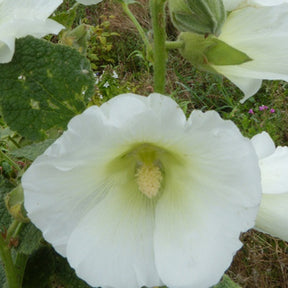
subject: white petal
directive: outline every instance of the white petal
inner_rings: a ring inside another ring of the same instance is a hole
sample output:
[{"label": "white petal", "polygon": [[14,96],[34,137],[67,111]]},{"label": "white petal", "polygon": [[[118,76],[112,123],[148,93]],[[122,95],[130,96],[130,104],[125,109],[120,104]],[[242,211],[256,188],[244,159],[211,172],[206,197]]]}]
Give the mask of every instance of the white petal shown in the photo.
[{"label": "white petal", "polygon": [[259,211],[257,216],[255,229],[279,238],[283,240],[288,241],[288,208],[287,210],[288,204],[288,193],[284,193],[282,194],[263,194],[262,200]]},{"label": "white petal", "polygon": [[[119,185],[118,181],[113,186],[105,198],[82,220],[74,231],[69,240],[67,251],[68,260],[71,266],[75,268],[77,274],[80,278],[84,279],[92,286],[128,288],[132,288],[146,286],[162,286],[163,284],[159,278],[158,273],[155,267],[153,243],[154,219],[154,205],[143,195],[137,191],[136,187],[128,187],[133,185],[126,183]],[[126,182],[123,178],[121,182]]]},{"label": "white petal", "polygon": [[11,61],[14,51],[14,45],[15,38],[18,38],[30,35],[37,37],[41,37],[51,33],[56,34],[65,27],[52,20],[46,18],[63,2],[60,0],[51,0],[47,1],[41,0],[2,0],[0,4],[0,63],[6,63]]},{"label": "white petal", "polygon": [[222,0],[226,11],[231,11],[237,8],[243,1],[244,0]]},{"label": "white petal", "polygon": [[287,36],[288,30],[288,20],[287,22],[288,4],[278,5],[280,6],[255,8],[251,7],[241,9],[231,13],[228,17],[222,29],[222,32],[219,38],[228,44],[246,53],[253,60],[240,65],[230,66],[230,74],[248,78],[261,79],[277,79],[288,80],[288,62],[287,58],[288,40]]},{"label": "white petal", "polygon": [[241,246],[239,239],[240,232],[245,231],[253,226],[257,211],[257,207],[260,201],[260,179],[256,156],[248,140],[243,138],[236,127],[229,121],[224,121],[215,113],[211,112],[203,114],[197,111],[190,116],[186,144],[190,149],[183,150],[188,167],[173,167],[172,171],[166,171],[167,181],[163,195],[158,202],[156,211],[155,252],[156,265],[162,280],[169,287],[207,288],[217,283],[230,264],[235,253]]},{"label": "white petal", "polygon": [[[271,155],[263,159],[261,159],[259,163],[261,171],[263,193],[265,194],[270,193],[268,194],[288,193],[288,147],[277,147],[275,152]],[[287,209],[288,211],[288,206]]]},{"label": "white petal", "polygon": [[48,0],[50,1],[42,0],[12,0],[14,1],[6,0],[1,1],[0,14],[0,24],[6,22],[10,19],[30,19],[32,18],[46,20],[57,8],[62,2],[62,0]]},{"label": "white petal", "polygon": [[77,2],[82,4],[85,5],[90,5],[97,4],[103,1],[101,0],[77,0]]},{"label": "white petal", "polygon": [[245,96],[239,102],[243,103],[249,98],[255,94],[260,89],[262,84],[262,80],[258,79],[254,79],[238,76],[241,75],[245,75],[245,73],[241,74],[239,73],[235,73],[234,69],[237,69],[237,67],[231,66],[219,66],[211,65],[217,72],[223,75],[236,85],[243,92]]},{"label": "white petal", "polygon": [[13,22],[14,28],[14,34],[16,38],[20,38],[29,35],[39,38],[40,38],[48,34],[58,34],[64,27],[64,26],[50,19],[47,19],[46,21],[34,19],[35,20],[16,20]]},{"label": "white petal", "polygon": [[257,155],[259,159],[262,159],[269,156],[275,152],[275,145],[272,139],[268,133],[264,131],[264,132],[261,133],[256,135],[251,138],[251,141],[253,145]]}]

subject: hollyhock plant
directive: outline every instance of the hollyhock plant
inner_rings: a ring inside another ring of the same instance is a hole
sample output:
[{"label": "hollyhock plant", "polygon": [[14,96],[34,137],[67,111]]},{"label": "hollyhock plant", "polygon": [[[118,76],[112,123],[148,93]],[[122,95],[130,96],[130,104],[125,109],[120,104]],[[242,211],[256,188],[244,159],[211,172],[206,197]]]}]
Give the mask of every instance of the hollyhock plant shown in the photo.
[{"label": "hollyhock plant", "polygon": [[287,223],[288,215],[288,147],[282,147],[280,146],[276,148],[273,141],[267,132],[263,132],[258,134],[251,139],[259,159],[259,164],[261,172],[263,194],[259,211],[257,217],[255,228],[261,231],[280,238],[288,242],[288,221]]},{"label": "hollyhock plant", "polygon": [[92,286],[128,288],[158,286],[207,288],[217,283],[230,264],[235,253],[242,245],[239,239],[240,233],[254,226],[261,195],[260,174],[257,157],[250,140],[243,137],[236,126],[230,121],[222,120],[216,112],[193,111],[188,119],[175,101],[166,96],[154,93],[147,97],[131,94],[116,96],[101,106],[93,106],[70,121],[66,132],[40,156],[33,163],[22,177],[26,207],[29,217],[38,228],[42,230],[44,238],[53,245],[60,254],[66,257],[79,276]]},{"label": "hollyhock plant", "polygon": [[15,39],[17,39],[29,35],[39,38],[51,33],[58,34],[60,30],[64,28],[64,27],[55,21],[48,19],[49,15],[53,13],[56,8],[62,3],[62,0],[48,0],[50,1],[42,0],[0,0],[0,63],[6,63],[10,62],[13,56],[15,48]]}]

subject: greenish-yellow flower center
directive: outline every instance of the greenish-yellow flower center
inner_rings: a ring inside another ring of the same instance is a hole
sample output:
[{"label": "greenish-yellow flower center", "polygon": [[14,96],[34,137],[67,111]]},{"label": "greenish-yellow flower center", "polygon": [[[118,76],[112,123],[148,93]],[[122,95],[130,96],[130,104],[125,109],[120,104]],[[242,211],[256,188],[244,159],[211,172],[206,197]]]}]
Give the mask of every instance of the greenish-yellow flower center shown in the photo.
[{"label": "greenish-yellow flower center", "polygon": [[160,168],[157,165],[153,164],[147,164],[143,163],[136,171],[135,175],[138,188],[144,195],[151,199],[157,195],[160,189],[163,178]]}]

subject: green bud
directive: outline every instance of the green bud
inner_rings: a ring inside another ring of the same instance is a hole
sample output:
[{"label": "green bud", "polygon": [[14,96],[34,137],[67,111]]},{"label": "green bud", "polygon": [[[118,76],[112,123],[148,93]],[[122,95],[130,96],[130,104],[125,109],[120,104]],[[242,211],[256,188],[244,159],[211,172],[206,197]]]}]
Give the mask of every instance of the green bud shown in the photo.
[{"label": "green bud", "polygon": [[172,21],[175,26],[179,31],[186,32],[192,32],[200,34],[212,34],[217,36],[220,34],[222,26],[226,19],[226,12],[222,0],[168,0],[168,3]]},{"label": "green bud", "polygon": [[179,49],[182,56],[199,69],[210,72],[217,72],[209,65],[238,65],[252,60],[248,55],[241,51],[236,49],[222,41],[211,35],[207,37],[194,33],[184,32],[179,35],[179,40],[184,42],[183,48]]},{"label": "green bud", "polygon": [[15,188],[12,191],[6,195],[5,200],[6,207],[8,211],[12,217],[20,222],[24,222],[25,223],[29,222],[29,219],[23,205],[24,201],[24,198],[23,189],[21,185],[19,185]]},{"label": "green bud", "polygon": [[80,53],[85,55],[87,50],[88,42],[88,33],[90,28],[89,26],[85,24],[81,24],[74,29],[63,32],[61,39],[61,42],[66,45],[74,48],[78,50]]}]

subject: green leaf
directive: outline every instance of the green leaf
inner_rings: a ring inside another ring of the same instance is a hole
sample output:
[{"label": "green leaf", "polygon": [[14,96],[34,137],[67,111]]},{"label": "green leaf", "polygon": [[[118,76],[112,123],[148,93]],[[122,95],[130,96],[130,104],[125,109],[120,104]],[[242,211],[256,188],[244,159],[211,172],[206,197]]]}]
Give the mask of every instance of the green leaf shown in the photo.
[{"label": "green leaf", "polygon": [[60,284],[64,286],[66,288],[92,288],[87,283],[77,277],[74,270],[70,267],[66,259],[58,255],[58,257],[56,257],[56,268],[54,278],[55,276],[55,282]]},{"label": "green leaf", "polygon": [[55,271],[55,253],[50,247],[44,246],[38,250],[33,253],[29,258],[27,262],[23,282],[23,288],[50,288],[50,279],[52,275]]},{"label": "green leaf", "polygon": [[61,12],[56,15],[52,17],[51,18],[57,22],[63,25],[67,28],[71,28],[77,15],[76,11],[77,9],[77,5],[74,5],[72,8],[66,11]]},{"label": "green leaf", "polygon": [[1,288],[5,288],[9,287],[7,285],[5,272],[3,266],[1,262],[1,258],[0,260],[0,286]]},{"label": "green leaf", "polygon": [[82,280],[77,277],[73,269],[69,265],[66,259],[61,256],[55,252],[53,248],[49,246],[43,246],[38,250],[33,253],[28,260],[24,276],[23,284],[23,288],[50,288],[54,287],[77,288],[92,288]]},{"label": "green leaf", "polygon": [[10,183],[1,175],[0,176],[0,231],[4,229],[8,229],[12,219],[10,214],[9,214],[5,204],[4,198],[7,193],[15,187]]},{"label": "green leaf", "polygon": [[19,235],[19,245],[16,250],[18,254],[19,253],[29,255],[39,248],[43,242],[42,232],[38,229],[30,222],[31,223],[25,224]]},{"label": "green leaf", "polygon": [[230,276],[224,275],[222,279],[222,281],[221,281],[215,286],[212,287],[214,288],[242,288],[228,277]]},{"label": "green leaf", "polygon": [[23,157],[29,160],[34,161],[39,155],[43,154],[48,147],[56,140],[53,139],[48,139],[46,140],[38,143],[34,143],[30,145],[25,146],[25,147],[14,150],[9,153],[10,154],[15,157],[19,158],[23,158]]},{"label": "green leaf", "polygon": [[44,140],[47,136],[48,130],[53,128],[60,129],[66,128],[68,121],[77,114],[81,113],[85,110],[88,100],[94,95],[94,78],[88,60],[73,48],[61,45],[56,45],[46,41],[29,36],[24,38],[17,40],[15,53],[13,59],[10,63],[0,65],[0,102],[4,119],[11,129],[16,131],[29,139],[39,141]]}]

